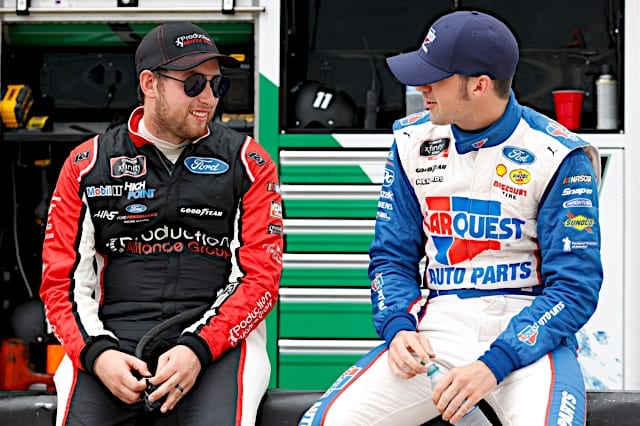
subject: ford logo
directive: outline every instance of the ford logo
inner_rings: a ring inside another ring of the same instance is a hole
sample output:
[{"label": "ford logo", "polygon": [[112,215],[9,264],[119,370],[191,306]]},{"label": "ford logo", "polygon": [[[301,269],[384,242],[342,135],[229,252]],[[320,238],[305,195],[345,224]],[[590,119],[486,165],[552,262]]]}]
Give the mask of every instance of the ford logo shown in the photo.
[{"label": "ford logo", "polygon": [[525,149],[511,146],[506,146],[502,150],[503,155],[509,160],[517,164],[530,164],[534,162],[536,158],[533,153]]},{"label": "ford logo", "polygon": [[198,174],[220,174],[224,173],[229,169],[229,165],[225,162],[221,160],[215,158],[199,157],[187,157],[184,161],[185,166],[192,172]]},{"label": "ford logo", "polygon": [[129,213],[141,213],[146,211],[147,209],[147,207],[145,205],[141,204],[133,204],[128,206],[124,209]]}]

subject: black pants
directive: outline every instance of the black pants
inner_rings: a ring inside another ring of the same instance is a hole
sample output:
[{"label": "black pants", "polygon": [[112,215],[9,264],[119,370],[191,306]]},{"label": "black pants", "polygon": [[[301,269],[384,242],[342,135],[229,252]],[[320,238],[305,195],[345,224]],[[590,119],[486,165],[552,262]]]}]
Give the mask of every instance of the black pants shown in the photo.
[{"label": "black pants", "polygon": [[171,413],[161,414],[158,409],[150,415],[146,413],[142,403],[126,404],[115,397],[95,376],[79,371],[76,384],[72,395],[65,425],[70,426],[84,425],[89,426],[126,425],[137,426],[150,425],[159,426],[164,425],[201,426],[231,426],[236,424],[237,407],[240,402],[238,398],[238,374],[241,351],[239,346],[230,350],[208,367],[200,376],[196,384],[180,401]]}]

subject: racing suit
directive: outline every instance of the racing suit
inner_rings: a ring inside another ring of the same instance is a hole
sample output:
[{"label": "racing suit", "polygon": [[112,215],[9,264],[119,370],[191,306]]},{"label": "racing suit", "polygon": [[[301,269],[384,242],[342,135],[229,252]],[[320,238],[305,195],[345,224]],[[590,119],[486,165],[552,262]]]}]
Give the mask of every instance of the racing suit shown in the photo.
[{"label": "racing suit", "polygon": [[[446,365],[461,366],[478,359],[484,362],[497,378],[498,387],[486,398],[504,425],[584,425],[587,395],[577,358],[575,333],[585,324],[596,308],[602,277],[598,212],[599,157],[596,149],[554,121],[518,103],[512,93],[507,108],[500,120],[479,133],[467,133],[452,125],[440,126],[430,123],[428,112],[411,115],[394,123],[394,142],[388,157],[378,205],[375,236],[371,245],[369,270],[374,326],[386,343],[368,353],[341,376],[303,418],[300,425],[319,424],[420,424],[439,415],[431,400],[431,384],[426,374],[405,381],[393,375],[387,363],[387,347],[400,330],[418,331],[428,337],[438,360]],[[423,257],[426,261],[423,273],[419,270]]]},{"label": "racing suit", "polygon": [[[59,423],[70,410],[91,415],[96,424],[107,424],[117,410],[131,410],[98,386],[86,384],[98,380],[92,375],[95,358],[109,348],[133,354],[141,337],[154,326],[186,310],[204,306],[203,314],[184,325],[164,342],[165,349],[179,343],[193,349],[203,368],[197,385],[184,399],[176,410],[189,408],[188,398],[200,388],[215,393],[219,402],[238,397],[229,408],[215,407],[207,396],[207,411],[213,410],[228,424],[252,424],[260,399],[268,384],[269,376],[264,319],[276,303],[282,264],[282,210],[276,166],[265,150],[252,138],[213,122],[204,136],[186,146],[174,165],[137,131],[143,112],[142,106],[132,112],[128,122],[73,148],[61,170],[51,203],[43,249],[43,273],[40,293],[53,331],[68,354],[55,376],[59,400]],[[208,377],[216,377],[217,383],[204,385]]]}]

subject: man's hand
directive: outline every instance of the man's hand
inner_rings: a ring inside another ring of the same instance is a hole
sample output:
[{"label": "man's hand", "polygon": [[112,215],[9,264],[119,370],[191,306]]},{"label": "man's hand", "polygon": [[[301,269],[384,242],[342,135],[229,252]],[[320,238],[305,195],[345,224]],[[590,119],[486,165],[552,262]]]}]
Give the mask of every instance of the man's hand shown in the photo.
[{"label": "man's hand", "polygon": [[442,415],[444,420],[454,424],[460,420],[475,404],[491,392],[497,385],[497,379],[488,367],[482,361],[475,361],[467,365],[449,370],[439,381],[435,387],[432,396],[432,400]]},{"label": "man's hand", "polygon": [[152,376],[145,362],[135,357],[117,350],[110,349],[103,352],[96,358],[93,368],[95,374],[110,391],[114,395],[125,403],[129,404],[140,401],[142,392],[146,386],[144,379],[137,379],[131,372],[135,370],[143,377],[147,377]]},{"label": "man's hand", "polygon": [[416,375],[426,373],[426,366],[431,358],[436,357],[427,338],[414,331],[400,331],[395,336],[390,343],[388,356],[390,368],[396,376],[407,379],[414,377]]},{"label": "man's hand", "polygon": [[150,402],[157,401],[165,395],[167,396],[160,409],[164,413],[174,408],[177,403],[193,386],[201,369],[201,364],[195,353],[189,347],[182,345],[177,345],[166,352],[159,357],[158,364],[155,376],[149,379],[150,383],[158,387],[148,398]]}]

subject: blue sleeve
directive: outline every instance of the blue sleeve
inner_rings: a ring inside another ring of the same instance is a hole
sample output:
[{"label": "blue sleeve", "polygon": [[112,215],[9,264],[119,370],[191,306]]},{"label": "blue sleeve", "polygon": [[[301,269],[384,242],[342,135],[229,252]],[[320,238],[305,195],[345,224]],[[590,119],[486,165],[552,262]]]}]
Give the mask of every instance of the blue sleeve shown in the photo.
[{"label": "blue sleeve", "polygon": [[576,349],[575,333],[589,320],[596,308],[603,276],[600,252],[600,228],[598,214],[598,189],[593,167],[583,149],[576,149],[566,157],[552,180],[539,206],[537,229],[541,260],[542,295],[536,297],[531,305],[512,318],[506,329],[492,344],[487,352],[480,358],[492,371],[500,382],[511,372],[534,362],[563,343]]},{"label": "blue sleeve", "polygon": [[422,311],[420,262],[424,255],[425,238],[422,227],[422,214],[415,194],[399,161],[396,144],[394,142],[385,165],[385,173],[378,204],[374,239],[370,248],[370,261],[368,273],[371,280],[371,294],[374,324],[378,334],[389,344],[395,335],[402,330],[416,330],[419,315]]}]

